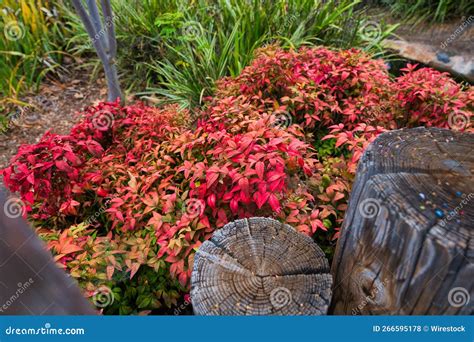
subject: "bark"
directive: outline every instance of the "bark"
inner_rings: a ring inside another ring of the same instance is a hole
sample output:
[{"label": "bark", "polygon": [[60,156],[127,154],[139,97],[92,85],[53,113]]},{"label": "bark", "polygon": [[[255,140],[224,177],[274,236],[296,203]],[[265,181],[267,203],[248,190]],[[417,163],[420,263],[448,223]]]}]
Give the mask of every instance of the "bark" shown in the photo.
[{"label": "bark", "polygon": [[474,135],[435,128],[415,128],[388,132],[381,135],[368,148],[360,161],[355,182],[332,266],[334,280],[333,297],[330,309],[331,314],[387,314],[391,315],[462,314],[473,314],[473,306],[469,298],[473,298],[474,260],[474,158],[472,151],[474,144]]},{"label": "bark", "polygon": [[101,0],[103,15],[104,13],[104,22],[101,21],[98,8],[95,0],[87,0],[87,4],[89,8],[89,13],[81,0],[71,0],[87,31],[93,45],[103,65],[108,87],[108,101],[111,102],[119,98],[123,101],[123,97],[120,87],[116,65],[116,42],[115,31],[113,21],[113,16],[110,4],[110,0]]},{"label": "bark", "polygon": [[38,238],[33,231],[20,216],[21,208],[20,204],[6,200],[5,196],[0,191],[0,315],[90,315],[96,313],[81,293],[75,280],[70,277],[62,270],[57,267],[46,247]]}]

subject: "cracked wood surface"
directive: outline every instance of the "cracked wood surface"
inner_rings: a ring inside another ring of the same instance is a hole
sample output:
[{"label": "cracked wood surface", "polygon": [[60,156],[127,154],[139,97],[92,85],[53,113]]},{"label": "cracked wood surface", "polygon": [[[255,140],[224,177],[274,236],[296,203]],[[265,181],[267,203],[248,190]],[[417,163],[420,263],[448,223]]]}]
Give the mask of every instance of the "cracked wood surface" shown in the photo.
[{"label": "cracked wood surface", "polygon": [[332,303],[329,310],[329,314],[401,314],[405,315],[446,314],[473,314],[473,299],[474,259],[474,155],[474,134],[456,132],[437,128],[415,128],[388,132],[381,135],[369,146],[360,162],[332,267],[334,282]]},{"label": "cracked wood surface", "polygon": [[331,279],[328,262],[320,248],[308,237],[298,232],[290,226],[269,218],[252,218],[237,220],[216,231],[211,239],[203,243],[195,256],[191,285],[191,298],[195,314],[200,315],[322,315],[326,314],[331,295]]}]

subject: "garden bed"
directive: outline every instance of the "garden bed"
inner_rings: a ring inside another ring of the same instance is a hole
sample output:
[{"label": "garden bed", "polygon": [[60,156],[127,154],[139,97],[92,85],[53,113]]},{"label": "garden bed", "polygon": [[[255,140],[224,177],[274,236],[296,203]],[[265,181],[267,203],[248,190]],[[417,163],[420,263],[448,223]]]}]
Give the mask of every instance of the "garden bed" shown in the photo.
[{"label": "garden bed", "polygon": [[[471,131],[473,89],[461,87],[446,75],[431,69],[408,65],[399,78],[391,79],[383,62],[357,50],[334,50],[321,47],[290,50],[270,46],[261,50],[251,65],[235,78],[219,80],[215,96],[206,98],[204,106],[191,111],[172,105],[158,108],[148,107],[140,103],[123,106],[118,103],[102,103],[86,109],[69,134],[46,134],[37,144],[23,146],[3,173],[5,184],[13,191],[21,194],[25,212],[60,264],[78,281],[95,304],[106,313],[128,314],[179,308],[179,301],[188,292],[195,250],[216,230],[234,219],[256,216],[273,217],[312,237],[323,249],[330,261],[343,218],[358,161],[367,145],[387,129],[424,125]],[[105,290],[116,300],[105,304],[97,301],[98,293]]]}]

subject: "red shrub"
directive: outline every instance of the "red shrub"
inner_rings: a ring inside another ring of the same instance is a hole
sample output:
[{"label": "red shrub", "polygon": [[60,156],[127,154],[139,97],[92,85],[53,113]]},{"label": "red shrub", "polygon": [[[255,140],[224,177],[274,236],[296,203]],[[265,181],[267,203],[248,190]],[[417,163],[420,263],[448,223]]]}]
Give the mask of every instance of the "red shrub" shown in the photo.
[{"label": "red shrub", "polygon": [[286,51],[272,48],[262,51],[252,65],[244,69],[241,75],[234,79],[226,78],[218,83],[217,98],[221,98],[225,96],[242,94],[248,97],[249,101],[255,104],[268,100],[276,101],[283,109],[291,114],[295,123],[301,123],[304,127],[313,128],[325,127],[337,123],[343,123],[351,127],[358,122],[376,121],[386,102],[386,90],[389,86],[390,82],[384,63],[380,60],[374,60],[362,52],[354,49],[343,51],[335,51],[322,47],[317,48],[303,48],[298,51]]},{"label": "red shrub", "polygon": [[5,183],[11,190],[19,192],[26,203],[40,235],[45,239],[58,260],[92,295],[104,284],[113,288],[117,301],[105,310],[110,313],[129,313],[174,304],[189,284],[194,252],[215,230],[234,219],[252,216],[272,216],[311,236],[325,246],[338,236],[357,163],[363,151],[385,129],[422,124],[451,128],[454,114],[468,119],[464,129],[470,129],[474,91],[462,89],[445,75],[426,69],[415,70],[413,66],[407,67],[405,75],[391,81],[383,64],[356,50],[334,51],[319,47],[314,49],[304,48],[297,52],[270,48],[262,51],[261,55],[235,79],[227,78],[219,82],[215,97],[208,99],[194,127],[190,128],[190,114],[176,107],[150,108],[140,104],[122,107],[117,103],[102,104],[86,109],[81,122],[74,127],[68,136],[45,135],[38,144],[22,147],[10,166],[3,171]]},{"label": "red shrub", "polygon": [[[420,125],[441,127],[458,129],[462,130],[471,127],[472,107],[474,96],[474,88],[463,91],[460,85],[450,78],[447,73],[441,73],[430,68],[422,68],[417,70],[415,65],[409,65],[403,70],[405,74],[397,78],[393,86],[394,90],[393,94],[394,102],[391,112],[387,113],[389,120],[394,120],[397,127],[415,127]],[[461,123],[455,121],[456,117],[462,121]]]},{"label": "red shrub", "polygon": [[387,130],[380,126],[374,127],[363,124],[359,124],[351,130],[345,129],[344,124],[341,124],[328,127],[331,129],[330,134],[326,135],[322,140],[334,138],[336,139],[335,147],[345,147],[352,157],[347,164],[348,171],[355,175],[358,161],[369,144],[375,140],[377,136]]},{"label": "red shrub", "polygon": [[35,205],[33,218],[40,218],[44,219],[54,215],[58,212],[75,214],[78,203],[71,199],[74,186],[80,177],[79,171],[82,167],[84,162],[84,154],[88,149],[95,153],[100,153],[102,147],[92,140],[86,140],[80,144],[72,136],[60,136],[46,133],[38,144],[21,146],[18,153],[12,160],[10,166],[3,170],[4,181],[11,191],[19,192],[26,205],[26,212],[32,211],[32,205]]}]

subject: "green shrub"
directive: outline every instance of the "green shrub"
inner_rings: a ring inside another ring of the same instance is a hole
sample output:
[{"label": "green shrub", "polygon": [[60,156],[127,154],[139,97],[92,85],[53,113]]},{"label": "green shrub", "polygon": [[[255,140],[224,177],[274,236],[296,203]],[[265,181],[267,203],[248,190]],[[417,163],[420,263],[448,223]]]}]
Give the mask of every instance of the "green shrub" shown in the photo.
[{"label": "green shrub", "polygon": [[[264,1],[256,0],[201,0],[190,2],[179,0],[162,1],[158,0],[137,1],[113,0],[118,44],[118,68],[125,83],[133,90],[147,88],[141,95],[155,95],[163,102],[178,102],[181,106],[190,108],[202,102],[203,97],[211,95],[216,80],[225,76],[236,76],[251,61],[255,50],[265,44],[278,43],[282,46],[291,47],[321,44],[345,48],[356,46],[378,53],[383,52],[380,43],[394,28],[377,23],[377,35],[369,40],[360,30],[366,22],[363,12],[354,8],[360,1],[348,0],[337,1],[291,0]],[[77,53],[93,52],[82,24],[73,11],[68,11],[69,19],[76,35],[70,42],[70,48]]]}]

